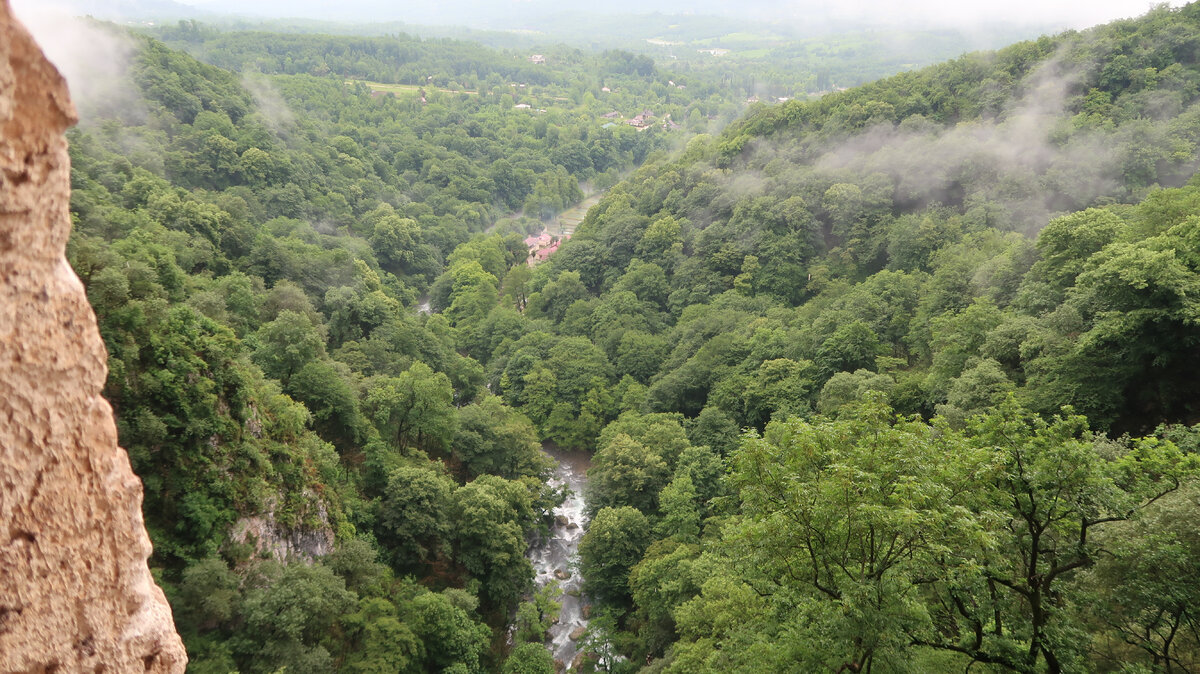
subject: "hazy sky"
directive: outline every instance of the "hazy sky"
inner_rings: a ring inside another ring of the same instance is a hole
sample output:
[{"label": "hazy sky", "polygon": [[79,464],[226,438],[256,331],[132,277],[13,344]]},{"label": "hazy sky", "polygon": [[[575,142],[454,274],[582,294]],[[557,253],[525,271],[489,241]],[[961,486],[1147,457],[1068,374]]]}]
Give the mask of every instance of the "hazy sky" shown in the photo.
[{"label": "hazy sky", "polygon": [[644,12],[717,14],[798,22],[817,16],[895,24],[944,25],[970,25],[984,22],[1047,23],[1073,27],[1085,27],[1114,19],[1144,14],[1154,3],[1143,0],[929,0],[641,0],[609,0],[603,3],[585,0],[345,0],[335,3],[322,0],[175,0],[180,3],[217,11],[283,17],[341,18],[357,21],[368,19],[420,22],[434,19],[460,24],[503,22],[508,15],[515,21],[542,12],[580,11],[605,13]]}]

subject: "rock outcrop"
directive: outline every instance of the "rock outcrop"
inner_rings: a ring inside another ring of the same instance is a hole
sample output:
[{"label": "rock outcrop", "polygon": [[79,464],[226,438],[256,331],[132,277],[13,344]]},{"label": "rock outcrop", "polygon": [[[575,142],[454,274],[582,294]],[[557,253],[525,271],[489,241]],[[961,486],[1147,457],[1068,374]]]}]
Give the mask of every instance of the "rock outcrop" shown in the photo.
[{"label": "rock outcrop", "polygon": [[329,525],[327,509],[316,494],[306,489],[303,495],[314,511],[317,526],[307,526],[285,527],[280,525],[275,515],[276,501],[268,498],[264,514],[240,518],[233,526],[230,537],[233,542],[254,547],[252,557],[261,558],[265,555],[273,558],[277,561],[302,560],[309,562],[333,552],[335,541],[335,533]]},{"label": "rock outcrop", "polygon": [[64,132],[76,119],[64,81],[10,11],[7,0],[0,0],[0,672],[183,672],[187,659],[162,590],[156,586],[145,562],[151,550],[141,513],[142,487],[119,445],[111,409],[100,393],[107,373],[104,347],[82,285],[64,258],[69,230],[69,162]]}]

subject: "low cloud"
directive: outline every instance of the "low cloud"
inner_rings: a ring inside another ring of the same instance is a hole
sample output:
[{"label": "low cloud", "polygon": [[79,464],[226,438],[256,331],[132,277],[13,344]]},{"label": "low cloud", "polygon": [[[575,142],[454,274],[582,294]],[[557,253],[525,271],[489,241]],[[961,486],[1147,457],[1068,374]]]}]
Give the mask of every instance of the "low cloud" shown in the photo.
[{"label": "low cloud", "polygon": [[132,39],[118,28],[89,19],[73,16],[64,6],[35,0],[14,0],[12,7],[17,17],[30,31],[49,59],[66,78],[72,98],[79,111],[82,125],[94,118],[113,117],[131,121],[142,116],[137,96],[129,76],[129,68],[134,50]]},{"label": "low cloud", "polygon": [[1063,67],[1063,60],[1054,58],[1029,75],[1021,85],[1022,95],[995,113],[995,118],[966,122],[947,128],[913,118],[898,126],[880,124],[821,151],[812,165],[821,173],[886,174],[895,185],[897,201],[917,204],[938,202],[968,207],[982,199],[1003,206],[1013,217],[1012,225],[1027,232],[1039,228],[1056,212],[1086,207],[1105,197],[1121,197],[1120,158],[1112,131],[1078,131],[1065,135],[1063,126],[1069,118],[1068,101],[1077,92],[1081,79],[1078,70]]},{"label": "low cloud", "polygon": [[273,132],[282,137],[286,137],[295,124],[294,114],[278,90],[266,76],[256,72],[246,72],[242,79],[242,85],[252,96],[255,102],[257,111],[265,123]]}]

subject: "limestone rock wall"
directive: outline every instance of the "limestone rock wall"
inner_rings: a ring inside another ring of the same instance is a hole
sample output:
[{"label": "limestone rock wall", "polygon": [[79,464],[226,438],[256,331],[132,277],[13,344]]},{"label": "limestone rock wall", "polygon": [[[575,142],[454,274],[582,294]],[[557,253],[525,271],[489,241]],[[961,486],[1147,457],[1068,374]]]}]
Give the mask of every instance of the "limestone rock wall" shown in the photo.
[{"label": "limestone rock wall", "polygon": [[63,256],[69,233],[69,162],[64,132],[76,119],[64,81],[9,10],[8,0],[0,0],[0,672],[183,672],[187,660],[164,595],[150,575],[146,561],[151,550],[141,513],[142,486],[119,445],[110,407],[100,395],[106,376],[106,354],[82,286]]}]

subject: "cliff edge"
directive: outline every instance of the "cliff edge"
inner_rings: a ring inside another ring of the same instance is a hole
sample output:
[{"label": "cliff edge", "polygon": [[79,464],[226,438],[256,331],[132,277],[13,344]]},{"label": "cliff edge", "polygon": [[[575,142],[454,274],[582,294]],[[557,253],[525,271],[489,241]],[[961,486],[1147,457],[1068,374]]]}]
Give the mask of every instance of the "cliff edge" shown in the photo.
[{"label": "cliff edge", "polygon": [[64,257],[71,224],[69,212],[70,172],[64,131],[76,120],[65,82],[13,15],[6,0],[0,0],[0,672],[183,672],[187,659],[166,599],[151,577],[146,561],[151,549],[141,514],[142,486],[119,445],[110,406],[100,395],[106,376],[105,350],[83,288]]}]

